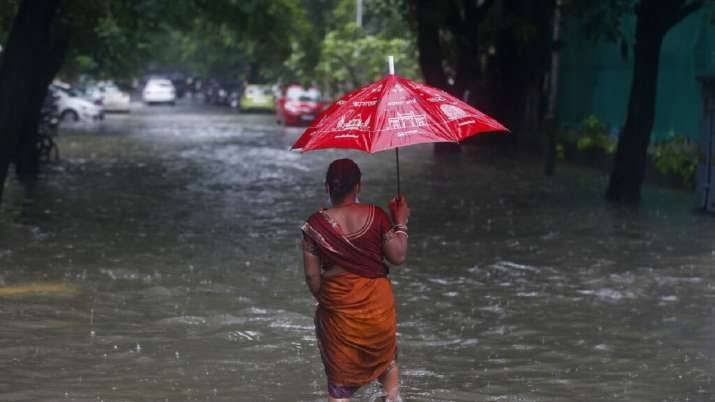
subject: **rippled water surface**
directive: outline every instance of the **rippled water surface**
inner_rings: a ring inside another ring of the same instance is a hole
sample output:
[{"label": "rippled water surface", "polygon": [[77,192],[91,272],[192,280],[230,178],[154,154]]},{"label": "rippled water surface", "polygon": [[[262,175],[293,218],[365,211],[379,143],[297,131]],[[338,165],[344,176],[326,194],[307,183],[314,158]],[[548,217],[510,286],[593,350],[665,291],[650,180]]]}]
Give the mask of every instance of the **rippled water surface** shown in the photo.
[{"label": "rippled water surface", "polygon": [[[356,159],[363,169],[363,200],[384,205],[394,191],[394,153],[372,155],[330,151],[301,154],[287,150],[302,130],[278,127],[270,115],[237,115],[222,111],[179,106],[135,109],[131,115],[109,115],[104,122],[65,130],[59,137],[62,160],[32,189],[8,182],[0,224],[0,401],[63,400],[88,401],[163,400],[254,401],[324,401],[325,383],[313,330],[314,303],[303,282],[297,227],[312,211],[327,204],[321,181],[330,160],[347,155]],[[410,256],[407,266],[391,271],[398,303],[400,361],[405,401],[715,401],[715,278],[715,219],[692,212],[690,194],[647,188],[645,205],[637,212],[612,208],[600,201],[606,178],[597,172],[563,167],[553,181],[542,177],[537,162],[510,159],[471,147],[456,157],[434,158],[430,146],[417,146],[401,151],[403,190],[411,201]],[[379,389],[373,385],[360,391],[356,400],[374,400]]]}]

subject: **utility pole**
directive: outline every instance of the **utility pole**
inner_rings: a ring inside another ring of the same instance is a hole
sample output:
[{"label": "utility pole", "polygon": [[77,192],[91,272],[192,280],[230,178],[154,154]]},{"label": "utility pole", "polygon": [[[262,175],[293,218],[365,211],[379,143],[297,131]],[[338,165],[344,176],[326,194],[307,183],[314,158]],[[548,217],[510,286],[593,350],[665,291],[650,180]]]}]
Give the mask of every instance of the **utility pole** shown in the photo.
[{"label": "utility pole", "polygon": [[356,26],[359,28],[363,27],[362,26],[363,12],[363,0],[356,0]]}]

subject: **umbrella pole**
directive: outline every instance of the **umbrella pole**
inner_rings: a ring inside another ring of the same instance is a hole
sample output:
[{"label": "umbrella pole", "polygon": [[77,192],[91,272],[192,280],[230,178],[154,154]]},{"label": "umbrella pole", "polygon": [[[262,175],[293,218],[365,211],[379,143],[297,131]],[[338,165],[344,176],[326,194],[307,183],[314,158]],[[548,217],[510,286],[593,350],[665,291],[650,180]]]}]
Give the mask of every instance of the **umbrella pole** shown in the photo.
[{"label": "umbrella pole", "polygon": [[[401,194],[400,187],[400,183],[399,160],[399,147],[395,147],[396,174],[397,172],[397,199],[399,200]],[[394,75],[394,57],[390,54],[388,57],[388,67],[390,75]]]},{"label": "umbrella pole", "polygon": [[399,158],[399,148],[395,148],[396,171],[397,175],[397,198],[399,199],[401,195],[400,184],[400,179]]}]

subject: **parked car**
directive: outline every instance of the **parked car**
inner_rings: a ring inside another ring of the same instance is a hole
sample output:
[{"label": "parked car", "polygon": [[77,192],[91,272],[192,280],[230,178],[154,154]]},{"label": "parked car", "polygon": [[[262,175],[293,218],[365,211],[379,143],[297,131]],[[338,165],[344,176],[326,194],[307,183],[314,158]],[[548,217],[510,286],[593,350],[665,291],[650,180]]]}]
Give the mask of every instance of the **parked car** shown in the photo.
[{"label": "parked car", "polygon": [[239,102],[239,106],[241,110],[256,110],[273,112],[275,109],[275,98],[271,86],[264,85],[248,84],[244,90]]},{"label": "parked car", "polygon": [[102,105],[105,111],[118,112],[130,112],[130,95],[127,93],[120,90],[116,85],[109,84],[102,87]]},{"label": "parked car", "polygon": [[110,82],[101,82],[87,87],[84,92],[86,97],[95,103],[102,106],[105,112],[130,112],[130,95],[120,90],[113,82],[109,81]]},{"label": "parked car", "polygon": [[57,105],[61,122],[76,122],[82,120],[92,120],[103,119],[104,113],[102,106],[96,104],[85,98],[78,92],[70,88],[53,84],[49,87],[57,98]]},{"label": "parked car", "polygon": [[316,88],[305,88],[299,85],[289,85],[281,92],[276,102],[276,116],[277,122],[288,125],[310,124],[318,114],[322,111],[324,106],[321,100],[321,92]]},{"label": "parked car", "polygon": [[146,104],[163,103],[174,105],[176,100],[176,91],[171,81],[163,78],[150,78],[146,83],[142,91],[142,99]]},{"label": "parked car", "polygon": [[91,101],[97,105],[102,105],[103,94],[99,85],[91,85],[82,89],[78,89],[78,92],[81,92],[85,98]]}]

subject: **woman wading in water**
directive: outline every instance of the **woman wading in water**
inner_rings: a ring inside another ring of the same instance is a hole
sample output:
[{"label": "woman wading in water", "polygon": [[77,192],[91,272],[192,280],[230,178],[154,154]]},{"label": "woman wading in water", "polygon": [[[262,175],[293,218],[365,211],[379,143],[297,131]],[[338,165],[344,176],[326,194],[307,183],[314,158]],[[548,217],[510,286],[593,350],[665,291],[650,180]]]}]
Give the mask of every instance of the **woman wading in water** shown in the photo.
[{"label": "woman wading in water", "polygon": [[386,392],[386,401],[399,402],[399,370],[397,365],[396,318],[394,298],[385,260],[397,265],[405,262],[407,247],[407,220],[410,211],[403,195],[389,202],[392,221],[381,208],[374,205],[358,203],[361,173],[357,165],[351,159],[340,159],[331,163],[326,174],[326,189],[330,196],[332,207],[312,214],[302,227],[304,268],[308,287],[318,302],[315,320],[317,338],[328,381],[329,401],[347,401],[360,387],[378,379]]}]

